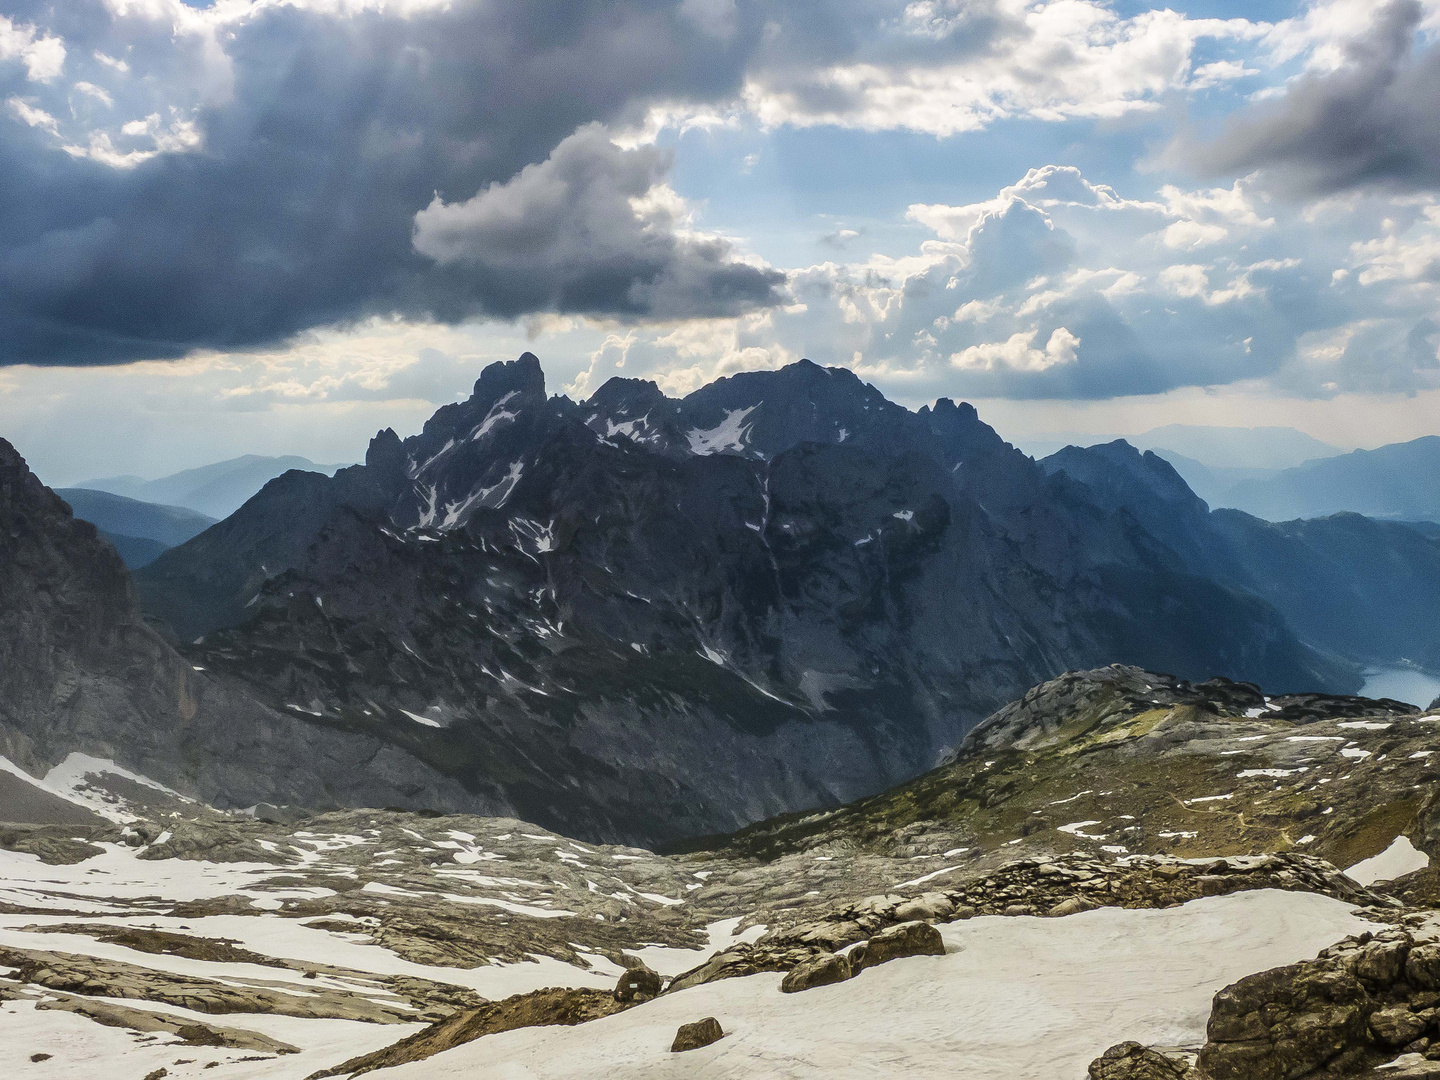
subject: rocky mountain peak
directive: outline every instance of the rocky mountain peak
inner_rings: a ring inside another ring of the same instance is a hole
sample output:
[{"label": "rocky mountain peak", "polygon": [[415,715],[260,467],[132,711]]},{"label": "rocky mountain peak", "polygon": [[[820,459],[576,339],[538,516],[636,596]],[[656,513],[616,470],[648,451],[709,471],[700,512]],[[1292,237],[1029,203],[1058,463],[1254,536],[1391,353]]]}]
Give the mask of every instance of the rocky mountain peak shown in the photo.
[{"label": "rocky mountain peak", "polygon": [[13,576],[47,569],[51,572],[73,560],[76,568],[54,583],[36,579],[30,582],[48,595],[62,593],[79,579],[104,578],[107,592],[128,597],[128,587],[118,555],[98,538],[98,530],[88,522],[74,518],[70,506],[35,476],[22,456],[8,441],[0,438],[0,538],[5,556],[3,568]]},{"label": "rocky mountain peak", "polygon": [[365,467],[382,475],[403,474],[405,455],[403,444],[396,432],[391,428],[386,427],[375,436],[368,445],[365,457]]},{"label": "rocky mountain peak", "polygon": [[37,498],[44,489],[43,485],[29,470],[23,458],[8,441],[0,437],[0,506],[7,510],[24,498]]},{"label": "rocky mountain peak", "polygon": [[580,413],[584,423],[602,439],[609,442],[620,436],[660,453],[682,455],[690,452],[678,420],[680,403],[666,397],[654,381],[615,377],[607,381],[581,406]]},{"label": "rocky mountain peak", "polygon": [[1008,445],[991,426],[981,420],[975,407],[967,402],[956,403],[948,398],[939,398],[933,408],[927,406],[920,409],[918,415],[928,426],[929,430],[943,442],[950,453],[959,461],[981,453],[994,453],[1007,449]]},{"label": "rocky mountain peak", "polygon": [[604,384],[586,401],[585,405],[615,416],[642,416],[654,408],[674,404],[663,393],[655,382],[648,380],[614,377]]},{"label": "rocky mountain peak", "polygon": [[1062,470],[1104,496],[1123,491],[1129,493],[1137,486],[1164,502],[1202,513],[1209,509],[1189,487],[1171,464],[1151,451],[1142,452],[1123,438],[1087,448],[1068,446],[1047,458],[1042,463],[1049,474]]},{"label": "rocky mountain peak", "polygon": [[527,351],[514,361],[498,361],[485,367],[474,385],[472,400],[487,408],[501,397],[512,392],[543,401],[546,395],[544,374],[538,357]]},{"label": "rocky mountain peak", "polygon": [[767,460],[804,442],[843,443],[852,438],[902,426],[910,414],[847,369],[820,366],[806,359],[776,370],[744,372],[718,380],[690,394],[681,401],[681,423],[693,454],[729,453]]}]

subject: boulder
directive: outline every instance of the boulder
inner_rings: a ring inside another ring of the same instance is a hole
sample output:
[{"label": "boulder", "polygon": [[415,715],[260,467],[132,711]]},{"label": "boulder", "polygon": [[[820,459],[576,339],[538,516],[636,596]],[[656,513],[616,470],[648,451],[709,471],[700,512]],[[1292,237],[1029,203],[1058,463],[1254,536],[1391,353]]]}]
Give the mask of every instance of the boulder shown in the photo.
[{"label": "boulder", "polygon": [[1188,1062],[1132,1041],[1126,1041],[1111,1047],[1089,1065],[1088,1074],[1090,1080],[1191,1080],[1196,1076]]},{"label": "boulder", "polygon": [[930,892],[900,904],[895,908],[894,916],[899,922],[944,920],[949,918],[955,909],[954,903],[942,893]]},{"label": "boulder", "polygon": [[1405,964],[1405,974],[1408,982],[1417,987],[1431,990],[1440,989],[1440,943],[1432,943],[1419,944],[1409,950]]},{"label": "boulder", "polygon": [[663,988],[663,979],[659,974],[642,963],[631,967],[622,974],[617,983],[614,993],[615,1000],[619,1002],[633,1002],[638,1003],[650,1000],[659,995]]},{"label": "boulder", "polygon": [[1379,1010],[1370,1017],[1369,1026],[1371,1033],[1386,1046],[1399,1047],[1407,1045],[1422,1035],[1428,1026],[1426,1019],[1413,1012],[1405,1005],[1396,1005]]},{"label": "boulder", "polygon": [[816,987],[840,982],[850,979],[854,974],[850,962],[846,957],[834,954],[826,954],[797,965],[784,977],[780,988],[782,993],[795,993]]},{"label": "boulder", "polygon": [[924,955],[944,955],[946,951],[939,931],[926,922],[912,921],[895,925],[879,932],[851,952],[850,967],[856,973],[900,957]]},{"label": "boulder", "polygon": [[1095,902],[1080,896],[1073,896],[1056,904],[1046,912],[1047,917],[1062,917],[1094,909],[1100,906]]},{"label": "boulder", "polygon": [[293,824],[306,819],[309,815],[305,811],[286,806],[276,806],[272,804],[263,802],[256,805],[253,812],[256,820],[266,823],[286,825]]},{"label": "boulder", "polygon": [[718,1021],[713,1017],[707,1017],[700,1020],[680,1026],[671,1047],[671,1052],[683,1052],[708,1046],[721,1039],[724,1033]]},{"label": "boulder", "polygon": [[1373,1052],[1368,1020],[1379,1006],[1356,977],[1327,963],[1306,962],[1255,974],[1225,988],[1215,996],[1208,1028],[1208,1041],[1199,1056],[1199,1070],[1211,1080],[1286,1080],[1327,1068],[1341,1076],[1348,1069],[1359,1072]]},{"label": "boulder", "polygon": [[1353,954],[1351,965],[1352,973],[1369,987],[1387,987],[1399,980],[1405,973],[1407,957],[1410,950],[1410,942],[1403,940],[1373,940]]},{"label": "boulder", "polygon": [[1414,1053],[1400,1056],[1395,1063],[1375,1072],[1374,1077],[1386,1080],[1440,1080],[1440,1061],[1428,1060]]}]

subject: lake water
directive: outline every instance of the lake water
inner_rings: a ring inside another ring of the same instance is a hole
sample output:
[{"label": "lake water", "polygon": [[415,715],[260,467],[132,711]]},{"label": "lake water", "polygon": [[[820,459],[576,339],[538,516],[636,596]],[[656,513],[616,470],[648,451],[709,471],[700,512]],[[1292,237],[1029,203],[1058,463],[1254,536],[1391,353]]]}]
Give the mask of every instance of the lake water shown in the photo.
[{"label": "lake water", "polygon": [[1440,695],[1440,677],[1409,669],[1382,669],[1366,673],[1364,685],[1360,692],[1362,696],[1377,698],[1386,697],[1416,705],[1424,709]]}]

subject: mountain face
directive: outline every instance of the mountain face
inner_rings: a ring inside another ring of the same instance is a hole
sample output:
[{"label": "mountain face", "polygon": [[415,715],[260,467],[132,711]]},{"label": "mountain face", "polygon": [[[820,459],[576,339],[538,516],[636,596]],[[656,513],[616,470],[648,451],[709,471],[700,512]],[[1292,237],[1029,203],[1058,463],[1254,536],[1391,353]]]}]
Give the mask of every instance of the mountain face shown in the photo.
[{"label": "mountain face", "polygon": [[1070,446],[1041,463],[1052,474],[1062,473],[1084,483],[1098,501],[1118,512],[1132,513],[1149,531],[1180,554],[1191,571],[1270,602],[1305,642],[1323,651],[1366,665],[1410,661],[1432,669],[1440,668],[1440,625],[1433,614],[1440,609],[1440,543],[1433,532],[1347,513],[1316,519],[1272,523],[1233,509],[1211,511],[1189,488],[1169,463],[1151,451],[1143,454],[1121,441],[1083,449]]},{"label": "mountain face", "polygon": [[1321,517],[1347,511],[1381,519],[1440,521],[1440,436],[1427,436],[1419,439],[1305,463],[1267,478],[1254,478],[1237,482],[1226,491],[1219,503],[1271,521]]},{"label": "mountain face", "polygon": [[0,755],[38,776],[76,752],[114,761],[189,795],[223,807],[241,807],[268,800],[318,805],[389,805],[423,807],[442,802],[488,812],[508,806],[503,799],[472,793],[394,747],[309,724],[227,688],[175,652],[142,618],[128,574],[115,550],[31,473],[10,444],[0,439]]},{"label": "mountain face", "polygon": [[370,444],[365,463],[328,477],[295,471],[274,480],[234,515],[140,571],[136,582],[147,610],[175,626],[190,660],[227,689],[317,727],[391,745],[469,789],[501,796],[522,816],[582,836],[666,840],[732,828],[770,813],[846,800],[914,775],[997,704],[1044,676],[1119,658],[1202,678],[1220,671],[1290,689],[1356,686],[1350,670],[1301,645],[1270,605],[1205,578],[1131,514],[1113,512],[1067,476],[1052,476],[1003,441],[965,404],[906,411],[846,371],[809,364],[736,376],[675,401],[649,383],[614,379],[583,404],[547,396],[539,361],[529,355],[484,370],[470,399],[442,408],[409,440],[384,430]]},{"label": "mountain face", "polygon": [[99,478],[82,482],[74,487],[104,492],[149,503],[187,508],[215,520],[226,517],[241,506],[270,480],[292,469],[332,474],[340,465],[320,465],[300,456],[279,456],[245,455],[240,457],[184,471],[154,480],[131,476]]},{"label": "mountain face", "polygon": [[[1208,465],[1198,460],[1161,447],[1154,447],[1149,449],[1171,464],[1192,490],[1209,504],[1218,507],[1226,505],[1229,493],[1240,482],[1253,480],[1268,480],[1283,470],[1276,469],[1242,468],[1223,468]],[[1137,448],[1143,450],[1148,449],[1137,442]]]},{"label": "mountain face", "polygon": [[149,503],[101,491],[81,488],[57,489],[79,519],[91,522],[116,547],[127,567],[134,569],[147,564],[165,550],[187,541],[215,523],[215,519],[186,508]]}]

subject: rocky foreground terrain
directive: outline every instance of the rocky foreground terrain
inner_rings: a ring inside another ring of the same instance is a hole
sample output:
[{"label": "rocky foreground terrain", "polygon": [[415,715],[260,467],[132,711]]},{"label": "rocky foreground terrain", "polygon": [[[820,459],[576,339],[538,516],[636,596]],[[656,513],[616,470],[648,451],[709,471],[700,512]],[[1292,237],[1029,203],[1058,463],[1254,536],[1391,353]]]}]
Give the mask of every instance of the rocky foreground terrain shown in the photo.
[{"label": "rocky foreground terrain", "polygon": [[112,764],[75,755],[40,779],[6,763],[0,793],[0,828],[0,1044],[7,1076],[306,1077],[321,1075],[559,1077],[951,1077],[962,1060],[967,1078],[1231,1078],[1440,1076],[1440,979],[1434,758],[1440,754],[1440,712],[1356,698],[1276,696],[1223,680],[1199,685],[1119,666],[1066,676],[1039,687],[981,724],[939,769],[885,794],[835,810],[782,818],[668,853],[579,842],[516,819],[369,810],[316,813],[276,805],[218,812]]}]

